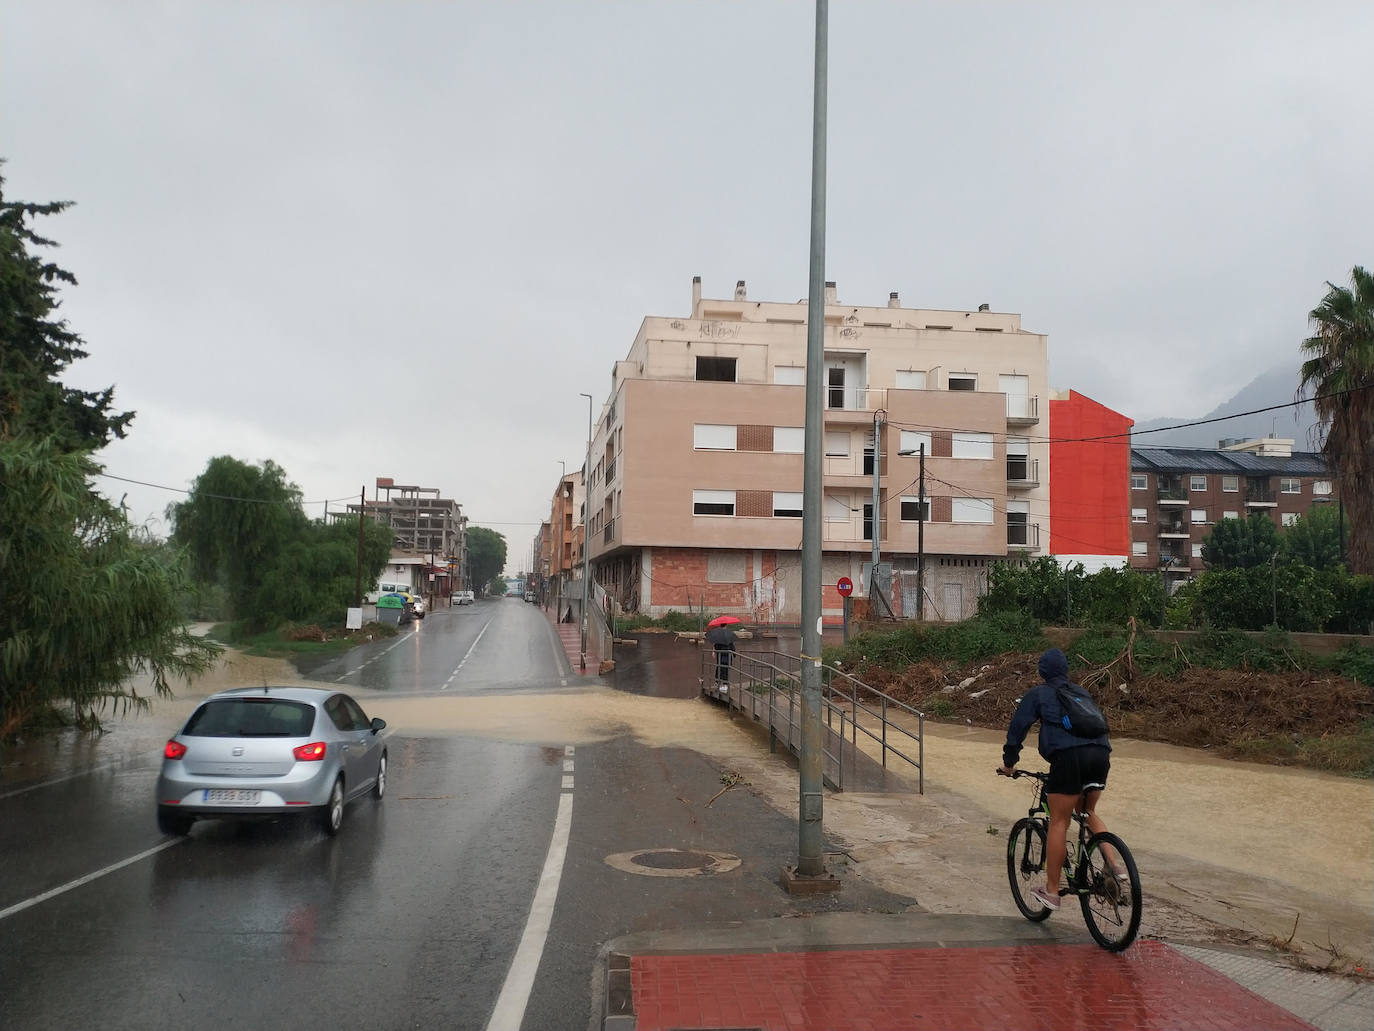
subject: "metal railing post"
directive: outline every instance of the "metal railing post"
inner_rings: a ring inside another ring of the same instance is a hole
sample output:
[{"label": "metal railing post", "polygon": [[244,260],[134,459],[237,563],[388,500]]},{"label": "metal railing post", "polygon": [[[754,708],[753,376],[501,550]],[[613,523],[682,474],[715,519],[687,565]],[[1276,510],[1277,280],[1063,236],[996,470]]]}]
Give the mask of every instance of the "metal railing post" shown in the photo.
[{"label": "metal railing post", "polygon": [[883,768],[886,769],[887,735],[887,699],[885,695],[881,701],[881,710],[882,714],[881,721],[882,744],[881,751]]}]

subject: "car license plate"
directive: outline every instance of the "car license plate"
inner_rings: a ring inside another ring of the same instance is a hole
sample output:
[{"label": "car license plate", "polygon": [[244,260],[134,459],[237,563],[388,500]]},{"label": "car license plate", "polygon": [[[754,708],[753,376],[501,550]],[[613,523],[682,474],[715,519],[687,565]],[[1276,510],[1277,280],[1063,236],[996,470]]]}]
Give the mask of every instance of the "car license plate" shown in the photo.
[{"label": "car license plate", "polygon": [[205,789],[203,802],[207,804],[212,803],[235,805],[254,805],[258,803],[260,798],[260,791],[256,790],[234,789]]}]

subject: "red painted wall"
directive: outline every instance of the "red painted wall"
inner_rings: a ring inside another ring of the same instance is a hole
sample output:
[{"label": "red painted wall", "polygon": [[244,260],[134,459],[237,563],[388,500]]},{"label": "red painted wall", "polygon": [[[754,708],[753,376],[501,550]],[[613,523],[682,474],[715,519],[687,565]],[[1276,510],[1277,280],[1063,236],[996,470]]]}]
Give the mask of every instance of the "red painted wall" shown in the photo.
[{"label": "red painted wall", "polygon": [[[1129,500],[1129,433],[1134,421],[1073,390],[1065,400],[1050,400],[1050,554],[1130,555]],[[1112,440],[1086,441],[1081,438],[1119,435]]]}]

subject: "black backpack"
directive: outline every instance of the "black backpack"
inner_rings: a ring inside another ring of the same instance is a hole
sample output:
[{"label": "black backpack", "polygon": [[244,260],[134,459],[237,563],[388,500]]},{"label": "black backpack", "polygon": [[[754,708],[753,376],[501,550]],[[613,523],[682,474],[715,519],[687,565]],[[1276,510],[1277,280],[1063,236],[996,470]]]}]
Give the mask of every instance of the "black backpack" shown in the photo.
[{"label": "black backpack", "polygon": [[1074,736],[1086,738],[1097,738],[1108,734],[1108,727],[1104,715],[1087,692],[1077,685],[1065,683],[1056,685],[1057,698],[1061,711],[1061,726]]}]

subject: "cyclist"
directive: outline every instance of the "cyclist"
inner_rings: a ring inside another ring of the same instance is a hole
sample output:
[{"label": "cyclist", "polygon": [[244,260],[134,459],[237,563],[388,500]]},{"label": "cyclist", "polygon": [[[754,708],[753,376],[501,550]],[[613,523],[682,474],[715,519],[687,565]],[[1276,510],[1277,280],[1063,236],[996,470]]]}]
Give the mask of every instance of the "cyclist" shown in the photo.
[{"label": "cyclist", "polygon": [[1051,765],[1045,793],[1051,817],[1046,848],[1046,886],[1032,890],[1032,896],[1050,910],[1058,910],[1060,880],[1065,859],[1067,835],[1076,803],[1081,796],[1091,832],[1100,834],[1108,828],[1094,810],[1107,781],[1111,748],[1107,734],[1094,739],[1075,736],[1062,726],[1056,686],[1067,682],[1068,659],[1059,648],[1050,648],[1039,658],[1038,669],[1044,683],[1031,688],[1023,696],[1010,722],[999,773],[1009,776],[1014,772],[1027,731],[1034,722],[1040,721],[1038,752]]}]

